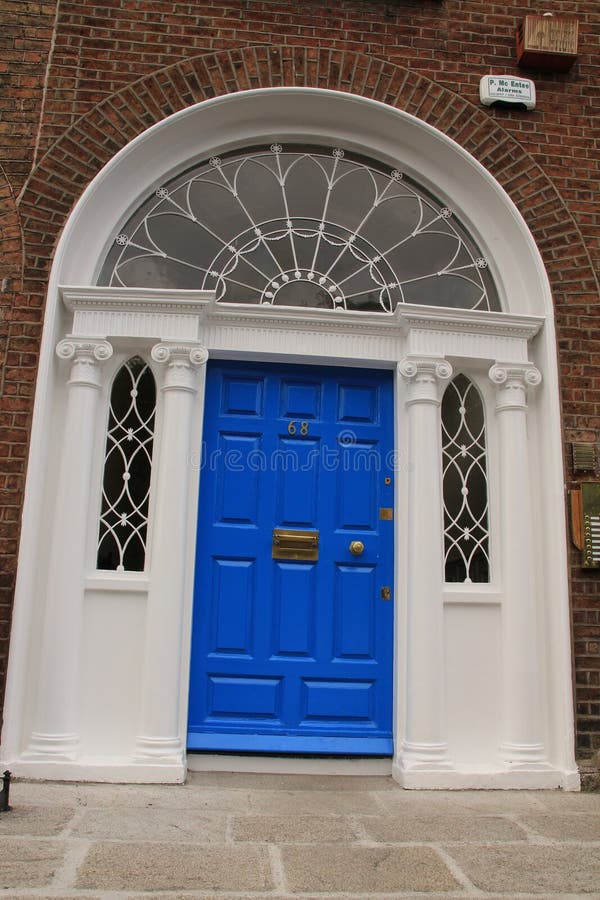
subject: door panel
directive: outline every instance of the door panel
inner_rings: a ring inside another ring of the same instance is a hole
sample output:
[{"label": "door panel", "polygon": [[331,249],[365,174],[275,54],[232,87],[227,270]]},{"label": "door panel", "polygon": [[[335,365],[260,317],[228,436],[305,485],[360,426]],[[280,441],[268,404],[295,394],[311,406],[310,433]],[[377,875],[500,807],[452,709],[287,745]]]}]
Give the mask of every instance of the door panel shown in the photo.
[{"label": "door panel", "polygon": [[[188,748],[272,752],[387,754],[392,752],[392,687],[393,603],[382,599],[381,587],[393,584],[393,521],[379,519],[379,507],[393,507],[393,411],[391,374],[387,372],[210,362],[208,368],[195,582],[188,736]],[[318,560],[272,559],[273,528],[319,532]],[[364,549],[357,557],[350,552],[351,541],[361,541]]]}]

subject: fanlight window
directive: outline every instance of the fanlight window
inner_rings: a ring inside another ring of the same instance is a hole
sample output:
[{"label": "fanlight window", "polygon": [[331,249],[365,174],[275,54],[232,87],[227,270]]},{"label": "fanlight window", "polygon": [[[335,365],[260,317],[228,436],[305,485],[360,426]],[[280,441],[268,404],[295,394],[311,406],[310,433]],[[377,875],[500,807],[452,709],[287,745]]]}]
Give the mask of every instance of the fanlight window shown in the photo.
[{"label": "fanlight window", "polygon": [[145,563],[147,526],[156,398],[156,389],[153,374],[140,357],[133,357],[120,368],[114,379],[111,394],[103,480],[103,489],[98,542],[97,569],[124,571],[143,571]]},{"label": "fanlight window", "polygon": [[482,400],[476,386],[466,377],[460,373],[447,387],[442,402],[443,493],[444,503],[445,569],[445,582],[489,582],[489,570],[488,496],[484,412]]},{"label": "fanlight window", "polygon": [[100,276],[101,285],[216,290],[217,301],[367,311],[392,312],[399,302],[469,309],[500,309],[486,261],[447,204],[441,203],[402,172],[340,149],[273,146],[211,158],[161,185],[119,230]]}]

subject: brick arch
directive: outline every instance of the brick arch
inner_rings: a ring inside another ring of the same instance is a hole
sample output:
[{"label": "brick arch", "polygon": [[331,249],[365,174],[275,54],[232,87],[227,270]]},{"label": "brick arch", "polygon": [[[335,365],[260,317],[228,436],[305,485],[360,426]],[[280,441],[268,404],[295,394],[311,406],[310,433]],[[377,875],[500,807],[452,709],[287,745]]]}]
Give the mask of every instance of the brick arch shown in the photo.
[{"label": "brick arch", "polygon": [[486,111],[415,71],[359,52],[284,46],[257,46],[205,54],[168,66],[141,78],[96,105],[69,128],[49,149],[30,177],[21,206],[30,258],[50,260],[57,235],[82,191],[107,161],[141,132],[175,112],[207,99],[241,90],[281,86],[314,87],[349,92],[386,103],[415,116],[449,136],[471,153],[502,185],[524,217],[543,256],[557,303],[564,302],[568,291],[576,286],[579,293],[597,290],[593,266],[576,223],[556,187],[529,153]]}]

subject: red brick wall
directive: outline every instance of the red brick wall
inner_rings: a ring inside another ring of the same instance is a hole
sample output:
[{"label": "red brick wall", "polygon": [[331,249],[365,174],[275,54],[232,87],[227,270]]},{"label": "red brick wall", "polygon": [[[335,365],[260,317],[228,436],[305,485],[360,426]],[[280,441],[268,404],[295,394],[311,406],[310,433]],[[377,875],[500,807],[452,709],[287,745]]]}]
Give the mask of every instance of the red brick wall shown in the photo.
[{"label": "red brick wall", "polygon": [[39,309],[30,309],[32,299],[20,293],[23,262],[23,234],[18,205],[18,197],[33,167],[40,122],[41,107],[55,16],[55,4],[20,0],[9,2],[0,2],[0,434],[0,705],[2,701],[6,670],[26,459],[41,328],[40,299],[32,301]]},{"label": "red brick wall", "polygon": [[[164,2],[160,0],[59,0],[54,33],[55,3],[0,1],[0,17],[9,25],[0,36],[0,72],[9,72],[0,86],[0,143],[7,179],[0,185],[0,200],[7,200],[0,222],[8,247],[8,281],[2,294],[5,370],[0,389],[0,420],[7,430],[0,449],[4,510],[0,546],[6,564],[0,589],[6,592],[0,611],[0,678],[3,672],[17,536],[17,520],[23,486],[23,467],[46,280],[56,238],[75,200],[103,163],[140,131],[174,111],[211,96],[244,88],[285,84],[319,86],[365,94],[411,112],[455,138],[493,173],[523,213],[543,253],[554,295],[558,327],[567,481],[573,482],[568,443],[574,440],[600,441],[600,345],[593,334],[599,300],[600,221],[598,97],[600,10],[597,0],[545,0],[544,11],[576,14],[580,24],[580,56],[572,71],[559,75],[534,72],[539,104],[533,113],[482,108],[477,98],[480,76],[491,73],[522,74],[515,64],[514,33],[519,18],[533,10],[531,3],[496,3],[485,0],[409,0],[373,2],[345,0],[327,6],[316,0],[230,0],[226,2]],[[580,570],[577,554],[571,546],[573,616],[577,674],[578,743],[583,753],[600,748],[600,575]]]}]

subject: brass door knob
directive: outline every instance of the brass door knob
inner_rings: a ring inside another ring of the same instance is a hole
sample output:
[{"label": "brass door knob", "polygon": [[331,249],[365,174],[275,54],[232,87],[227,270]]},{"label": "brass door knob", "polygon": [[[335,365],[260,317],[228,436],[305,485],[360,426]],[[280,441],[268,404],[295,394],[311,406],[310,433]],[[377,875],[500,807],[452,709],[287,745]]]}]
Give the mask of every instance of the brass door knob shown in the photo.
[{"label": "brass door knob", "polygon": [[355,540],[350,542],[349,549],[352,554],[356,556],[360,556],[364,550],[364,543],[359,540]]}]

